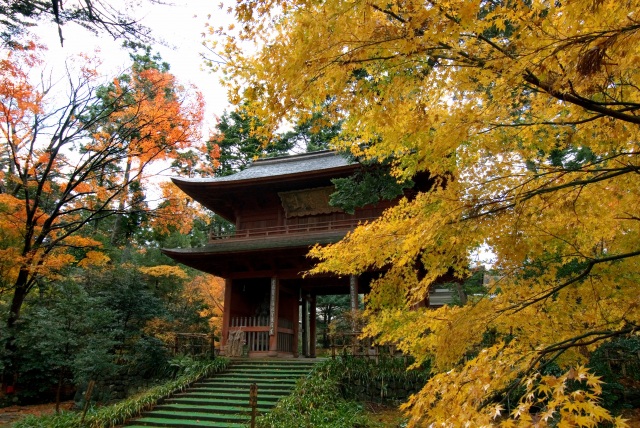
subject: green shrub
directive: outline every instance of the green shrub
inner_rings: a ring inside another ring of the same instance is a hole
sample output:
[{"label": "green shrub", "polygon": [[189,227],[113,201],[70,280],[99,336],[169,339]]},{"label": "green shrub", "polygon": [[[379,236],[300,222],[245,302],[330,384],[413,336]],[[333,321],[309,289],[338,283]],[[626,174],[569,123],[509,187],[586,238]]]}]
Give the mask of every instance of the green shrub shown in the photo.
[{"label": "green shrub", "polygon": [[602,405],[607,409],[616,413],[626,408],[634,408],[640,406],[640,389],[639,385],[640,379],[640,336],[628,336],[615,339],[598,347],[591,356],[588,364],[589,368],[605,382],[602,387]]},{"label": "green shrub", "polygon": [[332,371],[327,369],[329,362],[316,368],[308,377],[299,381],[291,394],[279,401],[273,410],[257,419],[257,427],[262,428],[341,428],[364,427],[369,426],[361,406],[354,401],[350,401],[342,398],[338,382],[332,375]]},{"label": "green shrub", "polygon": [[229,363],[229,359],[220,357],[210,361],[192,360],[192,364],[186,365],[183,360],[181,374],[174,380],[158,386],[109,406],[91,409],[87,414],[83,425],[81,421],[81,415],[76,412],[64,412],[60,414],[37,417],[29,416],[15,423],[13,428],[72,428],[84,426],[92,428],[103,428],[112,427],[123,423],[130,418],[138,416],[143,412],[152,408],[159,400],[176,392],[184,390],[200,378],[212,375],[226,369]]},{"label": "green shrub", "polygon": [[385,384],[402,384],[408,389],[418,389],[426,383],[429,375],[429,368],[407,371],[407,360],[389,357],[376,360],[346,356],[328,360],[318,365],[308,377],[299,381],[291,395],[282,399],[271,412],[258,418],[257,424],[258,428],[344,428],[373,426],[366,416],[361,404],[356,401],[365,398],[361,392],[364,387],[366,398],[372,398],[376,395],[385,394],[387,390]]},{"label": "green shrub", "polygon": [[[430,367],[423,367],[419,369],[406,370],[410,362],[404,358],[396,358],[389,356],[381,356],[377,359],[356,358],[348,356],[334,358],[324,369],[330,371],[330,377],[338,381],[342,393],[345,398],[384,401],[388,398],[404,400],[412,393],[416,392],[424,386],[430,375]],[[406,391],[406,394],[389,394],[393,389]]]}]

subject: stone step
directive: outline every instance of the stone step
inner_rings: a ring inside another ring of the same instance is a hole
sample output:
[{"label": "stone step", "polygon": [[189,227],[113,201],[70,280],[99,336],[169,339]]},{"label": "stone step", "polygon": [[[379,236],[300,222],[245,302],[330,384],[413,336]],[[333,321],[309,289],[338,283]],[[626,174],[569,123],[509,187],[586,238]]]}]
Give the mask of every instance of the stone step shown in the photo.
[{"label": "stone step", "polygon": [[[221,403],[219,404],[230,405],[246,406],[249,402],[248,395],[246,398],[242,397],[209,396],[195,395],[183,395],[170,398],[165,401],[167,404],[174,403],[204,404],[202,405]],[[258,403],[270,404],[274,404],[285,395],[275,396],[263,396],[258,393]]]},{"label": "stone step", "polygon": [[190,428],[199,427],[218,428],[246,428],[247,423],[220,422],[192,420],[183,420],[148,417],[143,417],[135,420],[135,425],[129,425],[127,426],[161,427]]},{"label": "stone step", "polygon": [[[243,395],[248,395],[250,390],[250,385],[242,383],[235,386],[231,384],[211,385],[213,386],[199,387],[196,389],[198,392],[212,394],[220,393],[224,394]],[[287,394],[291,389],[291,385],[281,384],[257,384],[260,392],[264,391],[270,394]]]},{"label": "stone step", "polygon": [[[225,393],[221,392],[209,393],[198,390],[194,390],[174,395],[174,398],[206,399],[219,399],[226,400],[230,399],[239,400],[248,400],[249,396],[249,390],[244,393]],[[273,391],[261,391],[258,388],[258,399],[266,401],[276,401],[286,395],[288,391],[281,390],[279,394],[274,394]]]},{"label": "stone step", "polygon": [[[173,400],[167,405],[175,405],[191,409],[198,408],[207,413],[218,412],[226,414],[231,413],[241,413],[249,411],[249,401],[241,402],[230,402],[219,400],[211,400],[207,401],[203,400]],[[272,408],[275,403],[266,403],[258,401],[258,410],[261,412],[265,412]]]},{"label": "stone step", "polygon": [[246,421],[250,419],[250,413],[227,413],[201,412],[200,410],[190,411],[181,411],[159,409],[154,411],[146,412],[142,415],[143,417],[182,420],[190,420],[218,422],[246,423]]},{"label": "stone step", "polygon": [[226,372],[218,374],[213,377],[196,382],[189,389],[162,400],[152,411],[146,412],[140,417],[125,424],[129,428],[153,427],[160,428],[190,428],[197,427],[214,428],[223,427],[227,428],[246,427],[250,419],[249,393],[251,384],[255,383],[258,387],[258,413],[266,413],[283,397],[290,394],[299,379],[308,375],[316,362],[307,360],[243,359],[234,360]]},{"label": "stone step", "polygon": [[[157,410],[161,411],[207,413],[216,414],[214,413],[219,413],[227,415],[236,415],[249,414],[250,410],[248,405],[236,406],[227,406],[219,404],[215,405],[203,405],[183,403],[169,403],[156,406],[153,411]],[[267,411],[272,407],[268,406],[259,406],[257,408],[259,412]]]}]

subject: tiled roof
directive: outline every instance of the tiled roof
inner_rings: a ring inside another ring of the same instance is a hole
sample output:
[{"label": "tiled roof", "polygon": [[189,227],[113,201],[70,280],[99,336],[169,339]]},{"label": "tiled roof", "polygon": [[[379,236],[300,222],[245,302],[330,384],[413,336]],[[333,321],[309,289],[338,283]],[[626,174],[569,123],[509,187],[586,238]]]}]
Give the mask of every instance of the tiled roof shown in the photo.
[{"label": "tiled roof", "polygon": [[162,251],[169,255],[181,255],[188,256],[193,255],[214,254],[235,252],[256,251],[270,249],[304,247],[310,247],[316,244],[324,245],[337,242],[347,234],[347,230],[339,230],[335,231],[326,231],[316,234],[292,235],[280,235],[267,239],[252,239],[248,240],[238,239],[223,239],[215,241],[203,247],[178,249],[163,249]]},{"label": "tiled roof", "polygon": [[343,156],[333,151],[321,151],[316,152],[273,158],[262,159],[254,161],[249,167],[237,173],[227,176],[207,178],[177,179],[181,181],[209,183],[248,180],[315,171],[344,167],[353,164]]}]

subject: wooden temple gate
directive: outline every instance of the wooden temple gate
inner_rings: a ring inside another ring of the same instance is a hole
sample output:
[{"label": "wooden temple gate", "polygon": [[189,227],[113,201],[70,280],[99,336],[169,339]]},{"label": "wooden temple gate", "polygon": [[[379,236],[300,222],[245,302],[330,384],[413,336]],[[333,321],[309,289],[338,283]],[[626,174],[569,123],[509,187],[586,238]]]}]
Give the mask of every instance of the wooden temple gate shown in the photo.
[{"label": "wooden temple gate", "polygon": [[[362,166],[330,151],[256,160],[246,169],[230,176],[205,179],[173,179],[174,183],[186,193],[234,225],[234,231],[224,236],[212,236],[208,244],[203,248],[163,249],[164,253],[182,263],[226,279],[221,347],[223,353],[231,334],[244,342],[248,356],[297,357],[299,345],[303,356],[315,357],[316,311],[316,295],[350,294],[353,309],[357,307],[358,293],[367,293],[370,280],[380,272],[366,272],[358,277],[314,276],[304,275],[315,263],[306,256],[312,246],[337,242],[360,223],[376,218],[396,201],[383,201],[354,209],[355,213],[348,213],[328,202],[335,189],[332,180],[352,176]],[[430,187],[427,176],[424,181],[414,180],[417,187]],[[245,336],[235,334],[242,331]]]}]

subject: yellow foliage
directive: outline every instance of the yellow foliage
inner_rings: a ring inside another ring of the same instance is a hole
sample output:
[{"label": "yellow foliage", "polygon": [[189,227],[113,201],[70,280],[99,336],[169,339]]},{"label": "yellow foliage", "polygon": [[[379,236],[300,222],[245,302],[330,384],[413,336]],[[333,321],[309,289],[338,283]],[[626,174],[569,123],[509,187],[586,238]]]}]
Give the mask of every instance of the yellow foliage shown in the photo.
[{"label": "yellow foliage", "polygon": [[201,315],[209,318],[209,323],[213,330],[220,332],[222,328],[222,318],[224,307],[224,281],[222,278],[213,276],[208,274],[202,274],[195,277],[189,282],[185,286],[183,294],[183,298],[187,298],[195,296],[201,297],[209,308]]},{"label": "yellow foliage", "polygon": [[186,279],[188,276],[184,270],[178,266],[164,265],[156,265],[158,266],[144,267],[140,267],[139,269],[141,273],[154,277],[175,277],[181,279]]},{"label": "yellow foliage", "polygon": [[[400,180],[426,170],[436,181],[431,190],[388,210],[381,219],[362,226],[339,243],[311,252],[320,262],[314,271],[356,275],[372,268],[386,268],[385,275],[375,281],[368,302],[368,333],[382,342],[393,342],[420,361],[434,359],[436,375],[407,405],[412,426],[548,426],[592,426],[606,420],[623,427],[625,421],[612,419],[598,404],[599,382],[580,366],[602,340],[636,331],[640,325],[637,285],[640,279],[640,118],[640,50],[639,1],[583,0],[560,2],[401,1],[362,1],[240,0],[236,6],[237,30],[211,31],[224,38],[225,71],[233,102],[249,101],[248,105],[272,130],[330,100],[329,120],[343,120],[343,132],[335,147],[369,159],[392,159],[394,173]],[[482,246],[491,250],[500,277],[487,291],[487,296],[464,306],[433,311],[411,310],[413,304],[425,298],[433,281],[451,269],[460,278],[467,276],[470,256]],[[515,382],[525,385],[528,392],[509,415],[494,399]],[[563,377],[540,377],[541,363],[553,359],[566,371]],[[566,381],[576,377],[585,383],[582,392],[567,393]],[[508,340],[494,344],[480,343],[484,331]],[[242,49],[248,41],[255,41],[256,50]]]},{"label": "yellow foliage", "polygon": [[62,241],[66,246],[83,248],[86,247],[101,247],[102,243],[94,239],[77,235],[72,235],[67,237]]},{"label": "yellow foliage", "polygon": [[103,266],[107,264],[111,259],[105,254],[101,252],[97,251],[88,251],[83,259],[78,262],[78,266],[85,268],[96,266]]}]

